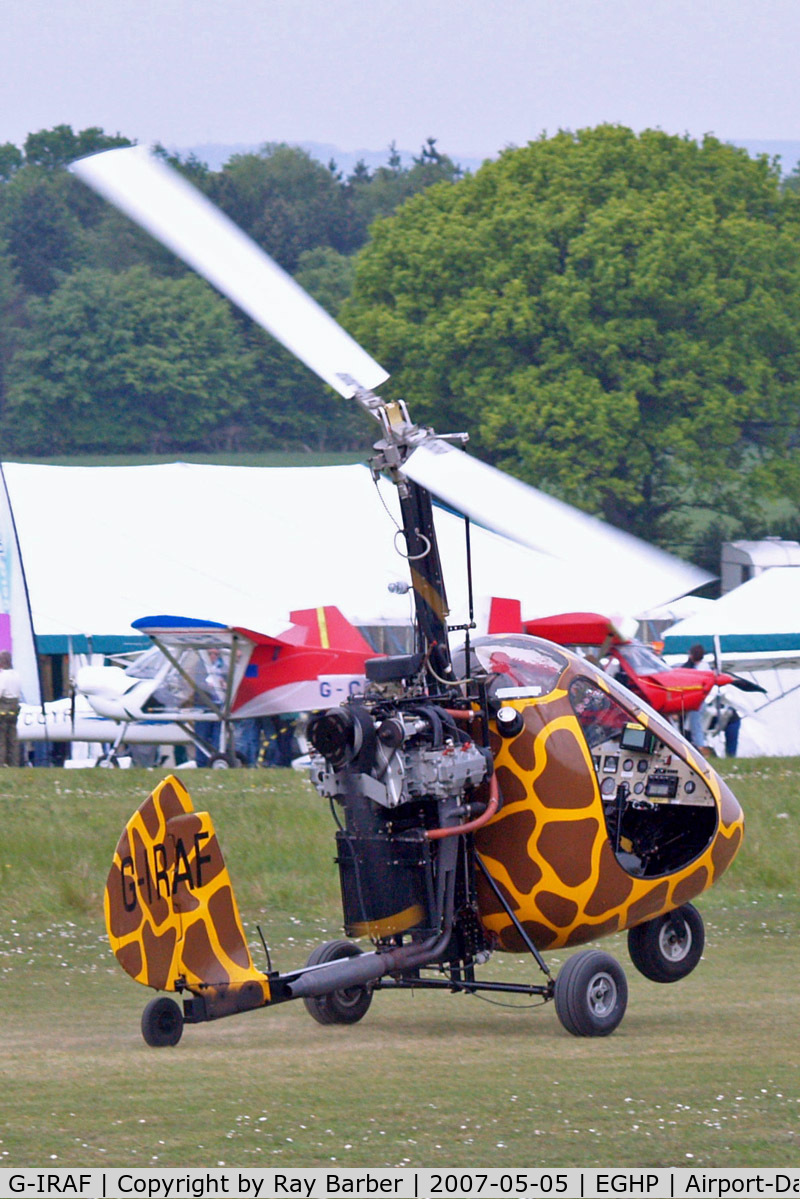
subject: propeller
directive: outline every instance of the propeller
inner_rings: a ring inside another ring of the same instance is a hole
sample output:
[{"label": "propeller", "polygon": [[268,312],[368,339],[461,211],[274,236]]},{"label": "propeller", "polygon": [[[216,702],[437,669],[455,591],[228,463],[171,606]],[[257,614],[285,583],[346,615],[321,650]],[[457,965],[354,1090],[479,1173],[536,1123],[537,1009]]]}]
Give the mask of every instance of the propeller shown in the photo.
[{"label": "propeller", "polygon": [[382,422],[387,435],[383,464],[399,471],[448,505],[495,532],[561,560],[579,561],[589,580],[607,580],[611,571],[619,572],[630,589],[631,612],[692,590],[711,579],[707,573],[557,500],[463,453],[429,430],[412,424],[402,400],[391,404],[370,393],[390,376],[287,274],[189,182],[143,146],[113,149],[73,162],[71,170],[200,273],[344,398],[356,398]]},{"label": "propeller", "polygon": [[727,674],[726,677],[730,685],[745,692],[761,693],[766,694],[766,688],[752,680],[746,679],[740,676]]},{"label": "propeller", "polygon": [[72,162],[70,170],[190,265],[346,399],[377,387],[390,376],[296,282],[262,251],[260,247],[191,184],[142,145],[107,151]]}]

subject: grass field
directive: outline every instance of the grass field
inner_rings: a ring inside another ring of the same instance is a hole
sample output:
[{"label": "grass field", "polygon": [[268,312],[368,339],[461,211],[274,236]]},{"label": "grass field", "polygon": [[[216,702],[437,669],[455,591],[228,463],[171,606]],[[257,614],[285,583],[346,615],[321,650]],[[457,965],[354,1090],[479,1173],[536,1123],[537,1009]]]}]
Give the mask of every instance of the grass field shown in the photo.
[{"label": "grass field", "polygon": [[[746,844],[724,882],[699,901],[707,926],[706,958],[685,983],[661,987],[640,977],[628,961],[623,937],[601,942],[625,965],[630,987],[629,1010],[619,1030],[607,1040],[576,1040],[563,1031],[552,1008],[508,1007],[448,994],[379,993],[363,1022],[353,1027],[318,1026],[297,1003],[187,1029],[177,1049],[149,1050],[139,1036],[139,1013],[152,993],[134,984],[111,958],[102,925],[102,891],[111,854],[125,820],[157,778],[140,771],[3,771],[0,798],[0,968],[3,1032],[0,1042],[0,1165],[5,1166],[382,1166],[797,1166],[800,1162],[800,906],[797,883],[800,848],[800,759],[727,763],[726,774],[747,812]],[[255,925],[260,923],[279,969],[301,964],[315,944],[339,934],[340,915],[330,815],[302,777],[283,771],[186,772],[195,805],[213,811],[257,963],[263,961]],[[526,959],[496,954],[483,976],[532,979],[537,969]]]}]

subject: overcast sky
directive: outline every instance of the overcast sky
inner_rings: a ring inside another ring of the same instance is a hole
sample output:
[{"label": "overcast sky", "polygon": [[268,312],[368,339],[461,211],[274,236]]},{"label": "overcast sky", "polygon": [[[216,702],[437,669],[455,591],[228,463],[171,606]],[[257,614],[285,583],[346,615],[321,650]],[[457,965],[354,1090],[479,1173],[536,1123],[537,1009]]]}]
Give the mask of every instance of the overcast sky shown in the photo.
[{"label": "overcast sky", "polygon": [[800,12],[799,0],[0,0],[3,64],[0,73],[0,141],[21,144],[28,133],[65,122],[76,130],[92,126],[180,149],[211,142],[248,143],[283,140],[329,142],[345,150],[382,149],[391,142],[414,151],[430,134],[453,156],[484,157],[560,128],[576,129],[606,121],[696,135],[711,132],[726,140],[763,139],[800,140],[800,88],[797,83]]}]

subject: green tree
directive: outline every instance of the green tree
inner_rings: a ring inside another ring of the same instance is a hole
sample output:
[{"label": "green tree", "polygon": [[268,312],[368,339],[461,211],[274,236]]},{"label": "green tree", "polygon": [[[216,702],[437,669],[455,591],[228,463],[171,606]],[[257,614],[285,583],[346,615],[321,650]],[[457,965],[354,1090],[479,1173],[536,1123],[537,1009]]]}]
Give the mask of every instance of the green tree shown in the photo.
[{"label": "green tree", "polygon": [[800,192],[800,163],[797,163],[789,174],[783,177],[782,182],[782,186],[784,190],[792,191],[796,193]]},{"label": "green tree", "polygon": [[[185,269],[154,241],[63,168],[73,160],[84,155],[133,143],[120,135],[108,135],[96,127],[74,133],[70,126],[63,125],[27,136],[23,153],[11,145],[0,146],[0,236],[5,239],[23,290],[40,296],[50,293],[66,273],[87,266],[123,270],[138,263],[146,263],[159,273],[178,275]],[[190,173],[194,165],[192,160],[180,167]]]},{"label": "green tree", "polygon": [[800,204],[792,194],[781,192],[776,166],[708,137],[701,143],[651,130],[638,136],[623,127],[603,126],[575,134],[564,132],[511,151],[454,185],[432,187],[376,226],[358,261],[353,298],[343,311],[351,331],[393,373],[417,420],[432,421],[444,432],[468,427],[480,454],[521,477],[651,539],[668,543],[682,536],[682,516],[689,505],[723,508],[746,487],[759,496],[767,488],[800,491],[800,460],[796,451],[800,411]]},{"label": "green tree", "polygon": [[340,253],[330,247],[320,246],[304,252],[299,257],[297,269],[294,276],[299,285],[330,313],[335,317],[352,291],[355,263],[354,258]]},{"label": "green tree", "polygon": [[5,395],[5,376],[15,348],[23,318],[23,306],[21,290],[18,285],[12,263],[4,245],[0,241],[0,412],[2,412]]},{"label": "green tree", "polygon": [[24,159],[22,153],[17,146],[12,143],[9,142],[0,144],[0,182],[7,181],[23,164]]},{"label": "green tree", "polygon": [[71,270],[78,264],[81,223],[69,202],[68,197],[77,181],[63,173],[50,173],[42,168],[25,166],[0,188],[0,237],[5,241],[20,283],[26,291],[35,295],[47,295],[57,285],[60,275]]},{"label": "green tree", "polygon": [[209,448],[226,443],[228,426],[236,422],[243,399],[253,387],[253,368],[228,305],[198,278],[161,279],[142,266],[121,273],[84,269],[65,279],[49,298],[29,302],[29,326],[23,331],[10,369],[2,429],[4,452],[42,455],[86,451],[117,452]]},{"label": "green tree", "polygon": [[221,171],[210,176],[207,183],[208,194],[226,213],[288,271],[293,273],[303,252],[318,246],[330,246],[341,251],[354,248],[343,190],[332,171],[313,159],[302,149],[282,144],[268,144],[257,154],[235,155]]},{"label": "green tree", "polygon": [[58,125],[51,129],[29,134],[24,143],[24,156],[26,165],[39,166],[48,169],[64,167],[76,159],[105,150],[121,146],[128,146],[133,143],[121,134],[108,135],[100,127],[91,127],[81,131],[76,134],[69,125]]},{"label": "green tree", "polygon": [[392,214],[402,203],[437,183],[444,182],[452,183],[462,177],[462,169],[448,157],[437,150],[435,138],[429,138],[408,168],[403,167],[402,159],[393,141],[390,146],[387,165],[379,167],[371,176],[363,161],[358,163],[348,180],[348,195],[359,245],[366,241],[367,231],[376,219]]},{"label": "green tree", "polygon": [[231,444],[233,449],[291,449],[312,451],[361,450],[369,443],[372,421],[355,402],[339,398],[311,372],[267,334],[251,325],[246,331],[246,341],[254,363],[256,382],[246,394]]}]

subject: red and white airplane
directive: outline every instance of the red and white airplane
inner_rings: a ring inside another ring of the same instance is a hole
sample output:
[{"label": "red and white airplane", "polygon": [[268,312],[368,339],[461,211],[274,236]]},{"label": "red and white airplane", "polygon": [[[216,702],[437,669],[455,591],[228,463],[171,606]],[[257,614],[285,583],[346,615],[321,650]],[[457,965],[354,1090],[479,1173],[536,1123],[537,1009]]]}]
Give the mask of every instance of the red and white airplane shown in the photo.
[{"label": "red and white airplane", "polygon": [[[233,722],[250,718],[312,711],[335,704],[360,691],[365,681],[364,662],[380,655],[334,606],[292,611],[290,627],[275,637],[241,627],[171,616],[147,617],[132,625],[154,643],[126,665],[82,666],[75,680],[75,700],[63,699],[39,708],[24,706],[18,722],[20,740],[98,741],[109,744],[112,758],[124,743],[168,744],[193,743],[216,762],[234,763]],[[198,734],[197,725],[220,724],[218,743]]]},{"label": "red and white airplane", "polygon": [[671,666],[650,645],[623,635],[607,617],[594,612],[570,612],[528,620],[522,620],[520,600],[492,598],[488,632],[522,632],[542,637],[563,646],[591,652],[594,658],[605,661],[607,670],[612,669],[619,681],[663,715],[681,717],[686,713],[700,709],[714,687],[729,684],[742,689],[764,691],[760,686],[735,675],[714,670]]}]

